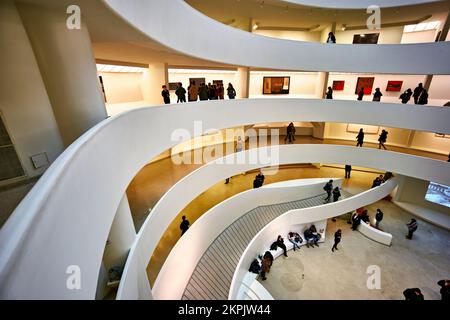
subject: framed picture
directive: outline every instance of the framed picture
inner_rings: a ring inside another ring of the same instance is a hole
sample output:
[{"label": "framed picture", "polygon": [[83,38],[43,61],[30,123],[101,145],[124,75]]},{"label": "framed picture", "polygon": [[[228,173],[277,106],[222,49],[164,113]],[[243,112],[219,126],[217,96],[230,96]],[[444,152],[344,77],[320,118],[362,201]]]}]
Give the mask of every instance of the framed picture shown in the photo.
[{"label": "framed picture", "polygon": [[377,44],[378,42],[379,33],[372,33],[370,34],[355,34],[353,38],[353,44]]},{"label": "framed picture", "polygon": [[178,87],[178,82],[170,82],[168,88],[170,90],[176,90]]},{"label": "framed picture", "polygon": [[263,94],[289,94],[290,84],[290,77],[264,77],[263,80]]},{"label": "framed picture", "polygon": [[355,91],[355,94],[358,94],[361,88],[364,88],[364,94],[366,95],[370,95],[372,92],[373,85],[374,81],[374,77],[358,77],[357,83]]},{"label": "framed picture", "polygon": [[400,92],[402,87],[403,81],[388,81],[386,89],[386,91]]},{"label": "framed picture", "polygon": [[336,80],[334,81],[333,82],[332,89],[335,91],[340,91],[344,90],[344,86],[345,82],[344,80]]},{"label": "framed picture", "polygon": [[361,128],[363,129],[364,133],[369,134],[378,134],[379,130],[379,126],[375,126],[358,124],[347,124],[347,132],[358,133]]},{"label": "framed picture", "polygon": [[220,84],[223,86],[223,80],[213,80],[213,85],[217,85],[216,86]]}]

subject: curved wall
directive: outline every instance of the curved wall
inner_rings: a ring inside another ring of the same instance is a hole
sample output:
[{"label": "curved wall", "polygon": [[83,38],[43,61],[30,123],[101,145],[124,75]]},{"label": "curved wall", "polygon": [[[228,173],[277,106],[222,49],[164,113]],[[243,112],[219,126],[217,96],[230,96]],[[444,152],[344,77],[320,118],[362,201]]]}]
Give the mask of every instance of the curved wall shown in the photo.
[{"label": "curved wall", "polygon": [[275,219],[260,231],[253,239],[243,254],[235,271],[232,282],[229,295],[230,300],[236,299],[240,285],[248,271],[248,267],[253,259],[259,254],[267,250],[268,239],[273,239],[276,234],[285,234],[287,227],[299,224],[306,224],[326,219],[353,211],[357,208],[371,204],[383,198],[392,192],[397,185],[397,179],[393,178],[380,186],[351,197],[336,202],[315,207],[292,210]]},{"label": "curved wall", "polygon": [[[175,246],[171,251],[159,273],[152,290],[154,299],[165,299],[180,300],[187,284],[201,257],[211,244],[228,226],[251,210],[259,206],[288,202],[313,197],[324,193],[322,188],[329,179],[323,178],[319,179],[304,179],[290,181],[299,184],[285,185],[277,182],[272,186],[249,190],[238,194],[216,205],[201,216],[177,242]],[[336,186],[341,186],[342,179],[333,178]]]},{"label": "curved wall", "polygon": [[[273,155],[279,148],[279,160],[273,159],[272,164],[307,163],[332,163],[347,164],[389,171],[410,176],[420,176],[424,179],[444,181],[450,182],[450,164],[446,162],[375,149],[360,148],[332,145],[284,145],[274,147],[245,150],[246,157],[251,158],[250,154],[255,156],[265,149],[269,150],[268,154]],[[245,164],[223,165],[222,162],[228,163],[227,159],[234,159],[235,153],[222,158],[201,167],[185,177],[173,186],[157,203],[139,231],[136,242],[130,251],[127,263],[134,264],[133,259],[147,259],[147,263],[140,268],[145,268],[153,252],[166,229],[172,221],[184,207],[204,191],[219,181],[239,173],[267,165],[253,164]],[[119,289],[118,298],[127,300],[133,294],[127,284],[135,282],[136,275],[129,274],[126,265]]]},{"label": "curved wall", "polygon": [[283,2],[294,4],[301,5],[324,8],[347,9],[365,9],[372,5],[376,5],[382,8],[396,7],[414,5],[430,3],[437,2],[444,2],[439,0],[375,0],[333,0],[280,0]]},{"label": "curved wall", "polygon": [[[0,298],[94,299],[103,251],[116,210],[130,181],[148,161],[181,141],[171,141],[170,136],[176,129],[185,128],[194,136],[193,122],[201,118],[205,130],[211,128],[227,128],[256,123],[294,121],[348,121],[359,123],[406,127],[422,130],[438,130],[449,134],[448,118],[450,110],[443,108],[404,106],[395,105],[395,114],[387,105],[380,103],[352,103],[344,101],[306,100],[260,100],[210,101],[187,104],[136,109],[105,120],[87,132],[70,146],[64,152],[52,165],[16,209],[0,231]],[[358,165],[389,170],[424,179],[450,184],[450,163],[386,151],[327,145],[304,145],[285,150],[300,150],[301,154],[293,158],[300,162],[352,163]],[[173,217],[163,212],[162,217],[152,213],[142,230],[151,230],[151,242],[155,245]],[[82,271],[82,285],[80,290],[66,290],[67,268],[76,264]],[[219,173],[209,165],[209,181],[215,182],[233,174],[233,169],[222,168]],[[150,254],[133,261],[145,266]],[[211,184],[200,181],[201,192]],[[185,189],[179,195],[177,202],[183,203]],[[236,172],[247,170],[245,165]],[[377,113],[371,112],[376,104]]]},{"label": "curved wall", "polygon": [[[276,39],[257,35],[227,26],[204,15],[181,0],[157,0],[153,1],[141,0],[135,0],[131,6],[128,0],[103,0],[108,6],[120,16],[152,39],[174,50],[193,57],[235,65],[282,70],[320,71],[335,72],[355,72],[405,74],[450,74],[450,64],[448,60],[450,53],[450,42],[439,42],[415,44],[391,45],[363,45],[354,44],[348,45],[304,42]],[[192,37],[192,30],[209,30],[200,37]]]}]

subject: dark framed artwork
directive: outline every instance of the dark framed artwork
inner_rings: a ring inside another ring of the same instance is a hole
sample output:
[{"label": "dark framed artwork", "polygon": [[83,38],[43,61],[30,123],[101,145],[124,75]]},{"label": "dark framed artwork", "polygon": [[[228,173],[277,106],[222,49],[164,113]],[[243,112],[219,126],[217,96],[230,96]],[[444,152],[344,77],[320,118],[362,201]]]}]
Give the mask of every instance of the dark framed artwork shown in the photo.
[{"label": "dark framed artwork", "polygon": [[386,89],[386,91],[400,92],[402,87],[403,81],[388,81]]},{"label": "dark framed artwork", "polygon": [[263,80],[263,94],[289,94],[290,86],[290,77],[264,77]]},{"label": "dark framed artwork", "polygon": [[176,90],[178,87],[178,82],[170,82],[168,88],[170,90]]},{"label": "dark framed artwork", "polygon": [[334,81],[333,82],[332,89],[335,91],[340,91],[344,90],[344,86],[345,82],[344,80],[336,80]]},{"label": "dark framed artwork", "polygon": [[355,94],[358,94],[361,88],[364,88],[364,95],[370,95],[372,92],[374,80],[376,78],[372,77],[358,77],[357,83],[355,91]]},{"label": "dark framed artwork", "polygon": [[213,85],[219,86],[217,85],[221,84],[223,87],[223,80],[213,80]]},{"label": "dark framed artwork", "polygon": [[353,38],[353,44],[376,44],[378,43],[379,33],[372,33],[370,34],[355,34]]}]

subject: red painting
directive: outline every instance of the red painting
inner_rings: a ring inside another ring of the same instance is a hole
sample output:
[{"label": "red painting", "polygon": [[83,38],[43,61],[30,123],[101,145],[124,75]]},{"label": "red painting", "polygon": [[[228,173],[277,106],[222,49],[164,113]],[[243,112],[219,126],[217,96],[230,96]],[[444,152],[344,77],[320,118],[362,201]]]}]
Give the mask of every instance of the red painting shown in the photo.
[{"label": "red painting", "polygon": [[344,87],[345,81],[341,80],[337,80],[333,81],[333,84],[332,89],[335,91],[340,91],[344,90]]},{"label": "red painting", "polygon": [[389,91],[400,92],[402,87],[403,81],[388,81],[386,89],[386,91]]},{"label": "red painting", "polygon": [[364,88],[364,95],[370,95],[372,92],[373,85],[374,81],[374,77],[358,77],[357,85],[356,87],[355,94],[358,94],[361,88]]}]

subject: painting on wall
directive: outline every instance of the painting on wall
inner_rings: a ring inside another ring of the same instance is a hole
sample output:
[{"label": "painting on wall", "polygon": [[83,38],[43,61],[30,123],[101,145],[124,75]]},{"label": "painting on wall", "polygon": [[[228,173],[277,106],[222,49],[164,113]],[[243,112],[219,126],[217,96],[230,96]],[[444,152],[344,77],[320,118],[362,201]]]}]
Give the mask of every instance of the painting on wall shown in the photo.
[{"label": "painting on wall", "polygon": [[289,94],[290,84],[290,77],[264,77],[263,80],[263,94]]},{"label": "painting on wall", "polygon": [[376,44],[378,43],[379,33],[372,33],[370,34],[355,34],[353,38],[353,44]]},{"label": "painting on wall", "polygon": [[178,87],[178,82],[169,82],[168,89],[171,90],[176,90]]},{"label": "painting on wall", "polygon": [[335,91],[340,91],[344,90],[344,86],[345,82],[344,80],[336,80],[334,81],[333,82],[332,89]]},{"label": "painting on wall", "polygon": [[219,84],[223,86],[223,80],[213,80],[213,85],[214,85],[218,86]]},{"label": "painting on wall", "polygon": [[378,134],[379,130],[379,126],[375,126],[358,124],[347,124],[347,132],[358,133],[361,128],[362,128],[365,134]]},{"label": "painting on wall", "polygon": [[400,92],[402,87],[403,81],[388,81],[386,89],[386,91]]},{"label": "painting on wall", "polygon": [[364,87],[364,95],[370,95],[372,92],[374,80],[376,78],[372,77],[358,77],[357,83],[355,91],[355,94],[358,94],[362,87],[363,89]]}]

